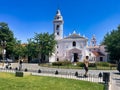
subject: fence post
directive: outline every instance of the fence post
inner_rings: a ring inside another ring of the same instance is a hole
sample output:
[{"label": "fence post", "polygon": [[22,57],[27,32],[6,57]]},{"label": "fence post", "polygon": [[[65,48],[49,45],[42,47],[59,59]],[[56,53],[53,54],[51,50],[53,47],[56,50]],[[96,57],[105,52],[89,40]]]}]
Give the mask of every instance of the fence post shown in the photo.
[{"label": "fence post", "polygon": [[108,72],[103,72],[103,80],[105,83],[105,90],[108,90],[109,88],[110,77],[110,73]]}]

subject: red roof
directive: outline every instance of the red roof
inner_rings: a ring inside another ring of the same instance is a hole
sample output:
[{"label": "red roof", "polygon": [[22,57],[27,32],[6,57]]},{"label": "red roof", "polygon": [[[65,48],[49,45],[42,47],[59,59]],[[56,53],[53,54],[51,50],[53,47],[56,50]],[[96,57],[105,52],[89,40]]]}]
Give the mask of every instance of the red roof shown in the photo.
[{"label": "red roof", "polygon": [[92,51],[93,54],[98,57],[99,56],[105,56],[102,52]]}]

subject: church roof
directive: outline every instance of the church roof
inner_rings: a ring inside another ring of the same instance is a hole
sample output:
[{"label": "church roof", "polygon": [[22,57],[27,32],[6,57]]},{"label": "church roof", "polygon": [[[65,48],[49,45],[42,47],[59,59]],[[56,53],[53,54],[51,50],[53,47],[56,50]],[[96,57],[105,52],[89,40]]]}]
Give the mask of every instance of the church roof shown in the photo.
[{"label": "church roof", "polygon": [[93,54],[98,57],[99,56],[105,56],[102,52],[92,51]]},{"label": "church roof", "polygon": [[70,35],[69,36],[64,38],[65,39],[81,39],[79,38],[83,39],[87,39],[84,37],[79,35],[79,34],[74,33]]}]

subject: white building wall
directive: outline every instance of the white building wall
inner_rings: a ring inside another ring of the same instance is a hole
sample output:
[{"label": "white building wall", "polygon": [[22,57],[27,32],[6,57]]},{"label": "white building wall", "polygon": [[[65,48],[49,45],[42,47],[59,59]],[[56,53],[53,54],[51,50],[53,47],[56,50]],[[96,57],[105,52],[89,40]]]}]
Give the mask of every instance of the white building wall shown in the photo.
[{"label": "white building wall", "polygon": [[[56,53],[56,59],[59,58],[59,60],[66,60],[66,56],[67,52],[68,51],[72,49],[76,48],[80,50],[81,50],[82,54],[79,61],[83,61],[82,60],[85,55],[84,50],[85,50],[87,45],[87,41],[86,40],[78,39],[60,39],[62,40],[58,40],[57,44]],[[76,46],[73,46],[73,41],[77,42],[76,43]],[[80,56],[80,55],[79,54],[79,56]]]}]

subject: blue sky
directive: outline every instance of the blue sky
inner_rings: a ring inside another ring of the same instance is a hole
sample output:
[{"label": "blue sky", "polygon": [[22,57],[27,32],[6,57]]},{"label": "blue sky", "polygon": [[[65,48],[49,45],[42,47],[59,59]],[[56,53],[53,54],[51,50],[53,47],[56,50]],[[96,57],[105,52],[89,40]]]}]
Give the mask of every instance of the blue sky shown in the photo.
[{"label": "blue sky", "polygon": [[67,36],[75,30],[76,32],[82,34],[80,35],[84,35],[90,39],[91,39],[92,35],[95,34],[98,42],[98,45],[103,39],[104,35],[112,30],[117,28],[117,27],[120,23],[120,0],[0,0],[0,22],[7,22],[10,28],[14,33],[15,37],[23,42],[27,42],[27,39],[33,37],[35,32],[37,33],[46,32],[53,33],[53,19],[56,13],[56,11],[58,8],[59,7],[61,11],[62,15],[64,19],[64,35]]}]

